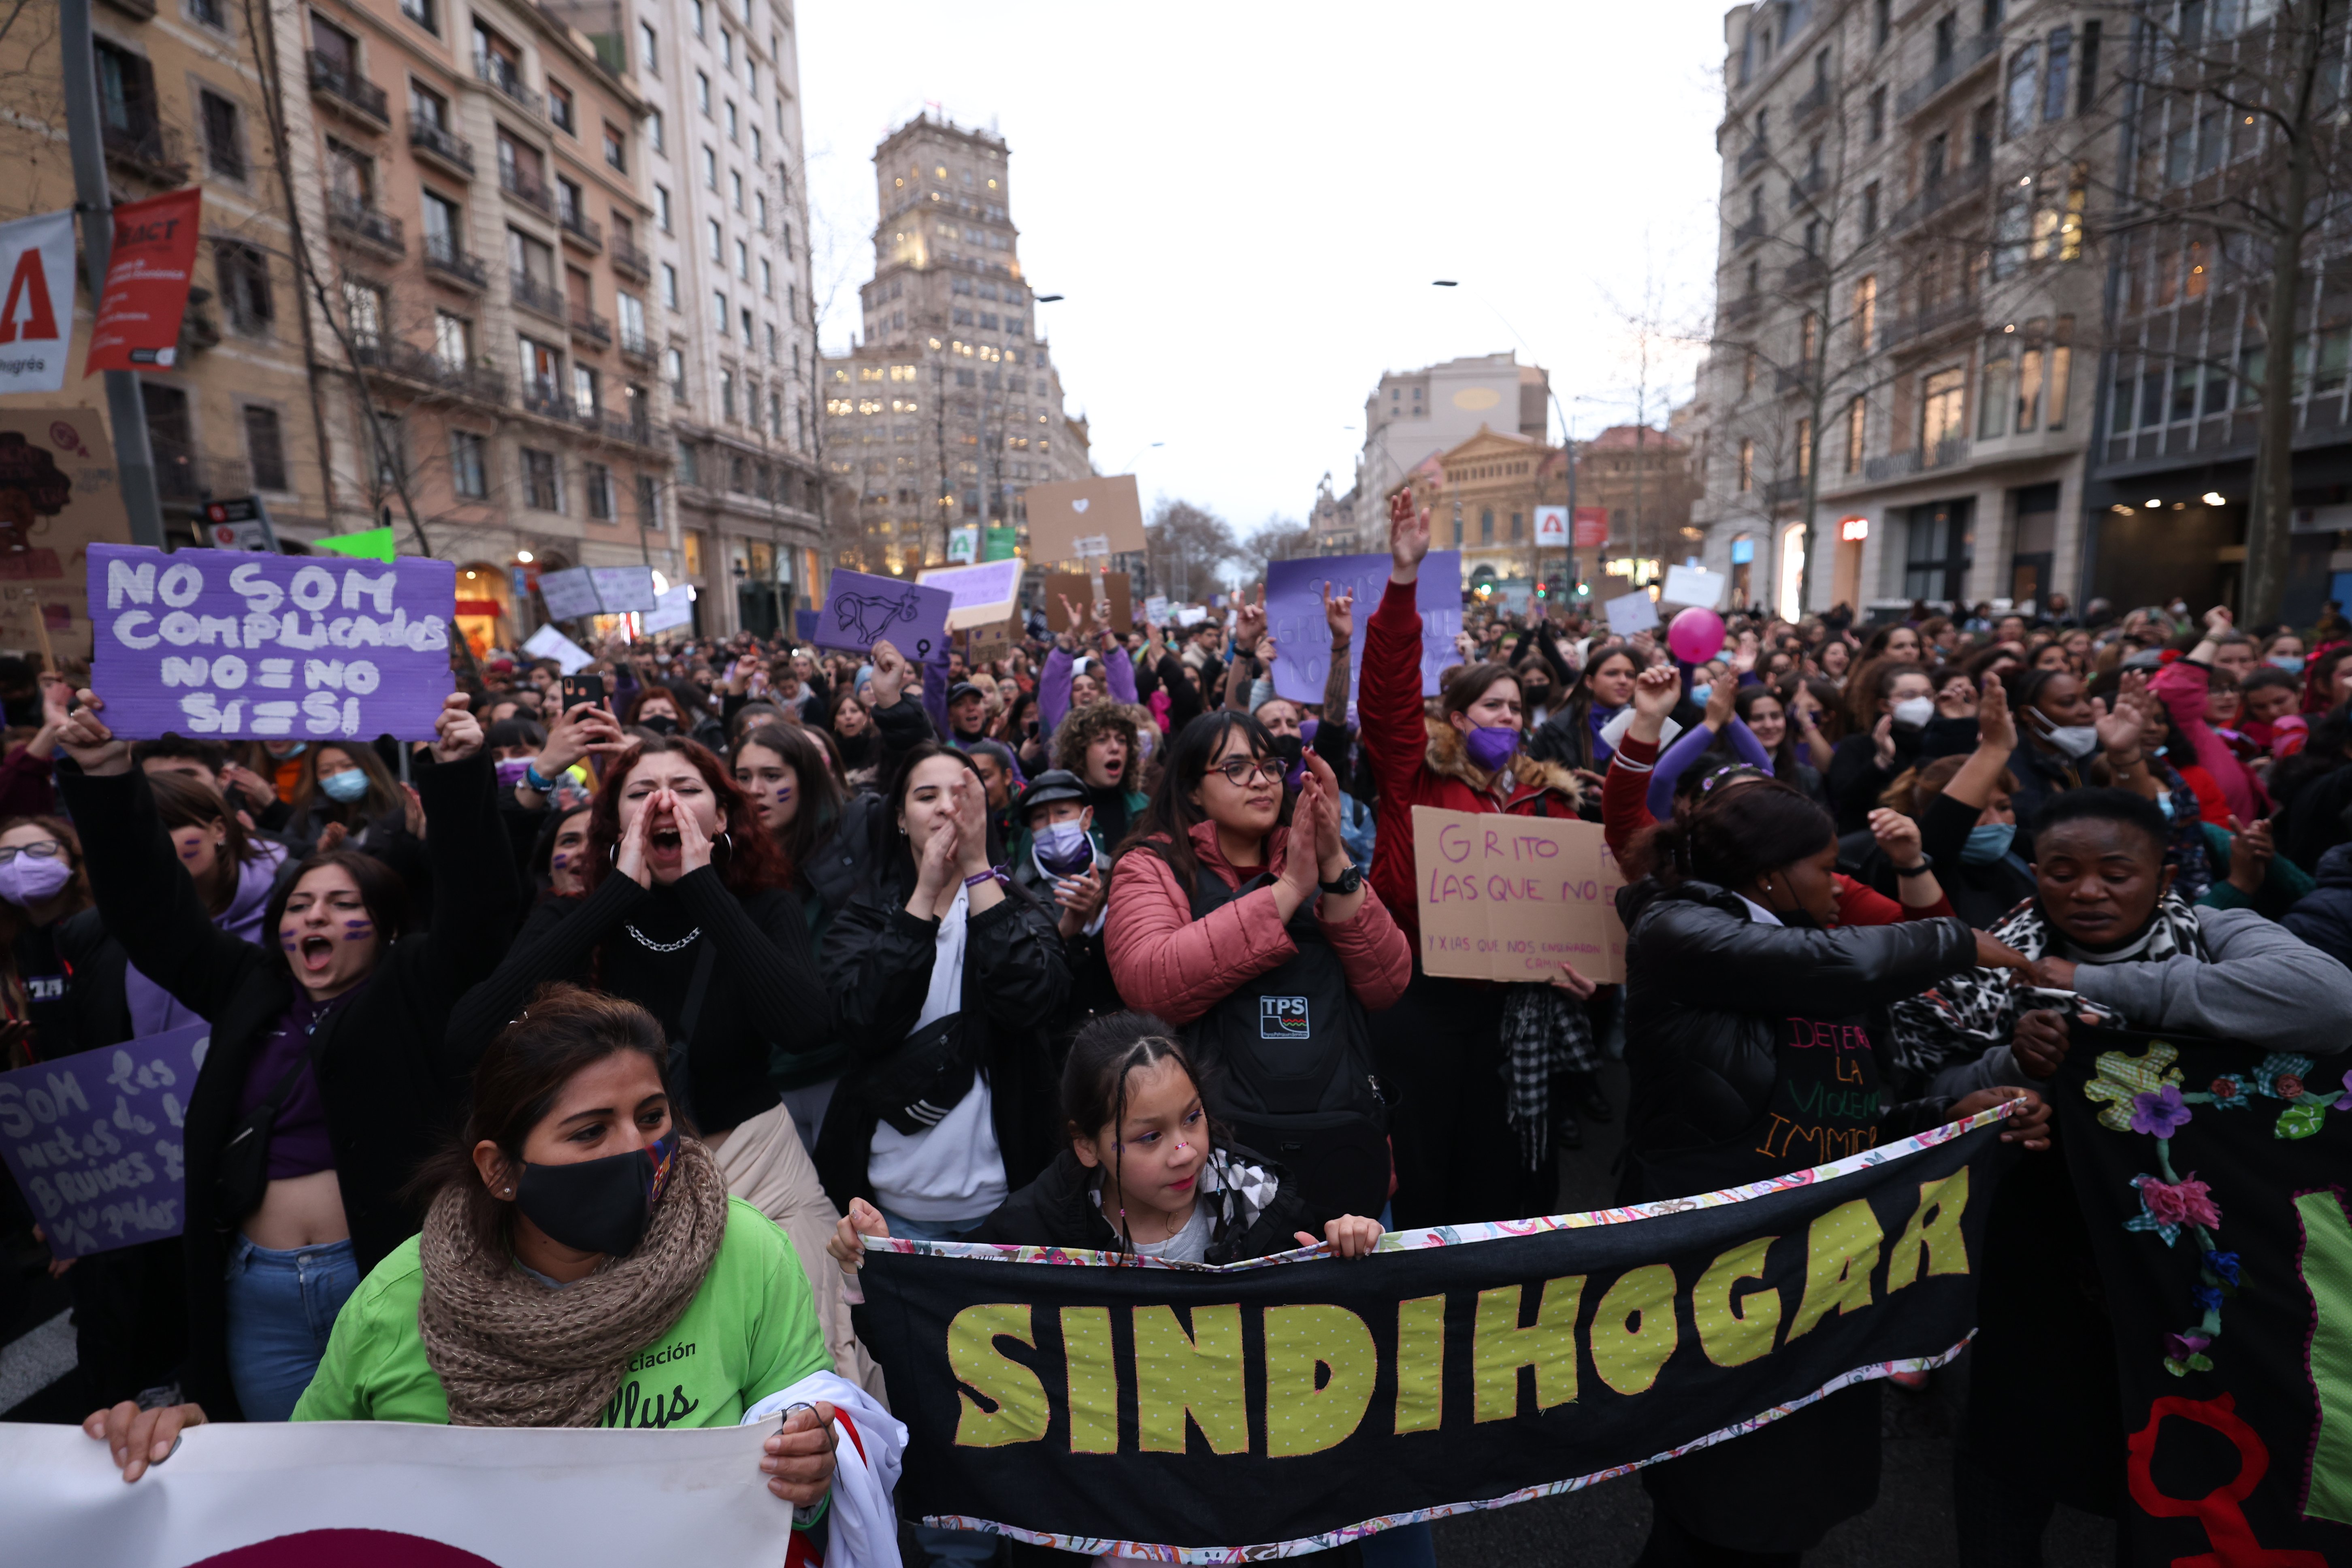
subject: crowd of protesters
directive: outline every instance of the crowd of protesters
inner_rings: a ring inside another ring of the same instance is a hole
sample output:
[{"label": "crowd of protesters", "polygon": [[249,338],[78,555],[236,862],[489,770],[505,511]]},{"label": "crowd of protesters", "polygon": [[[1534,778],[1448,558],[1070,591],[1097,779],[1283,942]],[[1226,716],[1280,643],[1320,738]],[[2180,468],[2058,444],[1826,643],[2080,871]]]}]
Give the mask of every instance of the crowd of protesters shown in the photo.
[{"label": "crowd of protesters", "polygon": [[[1623,1202],[1723,1189],[1820,1163],[1833,1135],[1897,1136],[2017,1100],[2004,1137],[2037,1152],[2052,1141],[2039,1092],[2066,1049],[2067,1022],[2034,996],[2064,989],[2121,1020],[2326,1054],[2352,1041],[2352,625],[2240,629],[2226,609],[2071,607],[1784,619],[1736,610],[1715,658],[1678,662],[1656,635],[1603,636],[1588,615],[1466,612],[1459,660],[1426,695],[1416,585],[1429,520],[1400,502],[1380,601],[1324,596],[1331,679],[1309,701],[1277,691],[1261,598],[1132,629],[1082,604],[989,651],[917,668],[890,642],[831,653],[751,637],[613,643],[584,670],[467,649],[430,744],[115,739],[104,693],[0,661],[9,733],[0,870],[7,1066],[49,1060],[205,1019],[213,1041],[187,1104],[186,1234],[50,1266],[70,1291],[90,1426],[133,1479],[192,1422],[363,1417],[519,1425],[637,1424],[615,1393],[624,1363],[688,1314],[717,1344],[690,1424],[726,1422],[814,1374],[843,1400],[887,1398],[851,1311],[864,1237],[887,1235],[1080,1247],[1213,1265],[1311,1246],[1360,1257],[1388,1229],[1515,1219],[1559,1207],[1561,1154],[1622,1116]],[[1596,821],[1625,875],[1626,984],[1561,973],[1509,985],[1428,974],[1418,958],[1412,807]],[[1743,1437],[1643,1471],[1656,1516],[1643,1563],[1788,1563],[1876,1495],[1881,1385],[1868,1382]],[[1955,1479],[1968,1563],[2027,1563],[2055,1502],[2101,1498],[2121,1454],[2018,1441],[1988,1395],[2046,1404],[2063,1357],[1983,1353]],[[1755,1131],[1829,1070],[1781,1037],[1792,1006],[1868,1037],[1848,1126],[1775,1153]],[[820,1531],[835,1467],[822,1400],[770,1439],[763,1468],[800,1528]],[[1344,1549],[1370,1563],[1433,1563],[1425,1524]],[[992,1561],[996,1537],[921,1529],[932,1562]],[[1266,1008],[1298,1010],[1291,1038],[1267,1040]]]}]

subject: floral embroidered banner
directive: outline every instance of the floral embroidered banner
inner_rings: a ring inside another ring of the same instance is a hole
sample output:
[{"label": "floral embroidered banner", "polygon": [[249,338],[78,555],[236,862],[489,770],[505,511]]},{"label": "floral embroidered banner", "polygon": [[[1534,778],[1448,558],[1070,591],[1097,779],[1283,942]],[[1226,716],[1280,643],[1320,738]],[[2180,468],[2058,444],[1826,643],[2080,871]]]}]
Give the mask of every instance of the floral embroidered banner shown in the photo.
[{"label": "floral embroidered banner", "polygon": [[1949,1360],[1971,1335],[1983,1224],[1995,1180],[2014,1152],[1998,1142],[1996,1112],[1749,1187],[1591,1214],[1395,1234],[1370,1258],[1343,1260],[1307,1251],[1222,1268],[1112,1262],[1103,1254],[902,1240],[870,1243],[860,1333],[887,1373],[892,1410],[913,1431],[899,1506],[932,1523],[996,1532],[1070,1551],[1194,1563],[1233,1563],[1320,1551],[1398,1524],[1573,1489],[1756,1429],[1843,1386]]},{"label": "floral embroidered banner", "polygon": [[2114,1321],[2126,1445],[2121,1563],[2154,1568],[2181,1561],[2311,1568],[2352,1561],[2352,1215],[2346,1209],[2352,1159],[2352,1057],[2313,1058],[2192,1037],[2086,1028],[2076,1023],[2066,1065],[2053,1090],[2068,1163]]}]

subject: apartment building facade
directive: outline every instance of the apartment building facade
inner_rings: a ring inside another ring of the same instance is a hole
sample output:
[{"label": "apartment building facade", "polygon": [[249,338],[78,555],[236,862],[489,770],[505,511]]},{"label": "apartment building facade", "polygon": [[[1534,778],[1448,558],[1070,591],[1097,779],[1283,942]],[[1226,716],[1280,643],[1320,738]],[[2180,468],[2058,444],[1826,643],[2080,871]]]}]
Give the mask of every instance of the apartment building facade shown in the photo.
[{"label": "apartment building facade", "polygon": [[2075,0],[1971,0],[1898,9],[1890,0],[1776,0],[1727,12],[1717,321],[1698,390],[1700,492],[1693,515],[1706,564],[1732,576],[1735,596],[1791,616],[1809,610],[2078,595],[2104,273],[2094,253],[2095,207],[2114,162],[2112,16]]},{"label": "apartment building facade", "polygon": [[[141,372],[142,393],[168,533],[187,543],[197,510],[213,496],[261,495],[285,537],[299,540],[328,531],[334,508],[320,410],[312,398],[291,226],[270,145],[268,46],[248,35],[246,10],[229,0],[111,0],[92,8],[99,109],[110,190],[118,204],[202,184],[202,239],[174,363]],[[77,199],[67,137],[58,7],[35,5],[18,14],[0,47],[12,112],[0,121],[0,157],[15,173],[0,197],[0,221],[72,206]],[[101,384],[78,375],[89,340],[92,299],[78,275],[69,374],[58,394],[11,395],[12,405],[87,406],[108,422]]]},{"label": "apartment building facade", "polygon": [[848,353],[824,359],[823,456],[839,508],[831,548],[839,563],[872,573],[901,574],[945,561],[956,529],[1023,530],[1020,493],[1030,486],[1091,476],[1087,422],[1065,411],[1063,386],[1018,252],[1019,232],[1010,216],[1009,147],[1001,137],[927,114],[891,131],[875,153],[877,201],[874,278],[859,289],[864,333]]},{"label": "apartment building facade", "polygon": [[[1516,435],[1540,445],[1548,429],[1549,376],[1541,367],[1518,364],[1514,352],[1463,357],[1418,369],[1384,372],[1364,405],[1364,443],[1358,458],[1354,491],[1359,497],[1386,497],[1433,456],[1450,452],[1484,430]],[[1359,549],[1385,550],[1386,516],[1371,517],[1358,507]]]}]

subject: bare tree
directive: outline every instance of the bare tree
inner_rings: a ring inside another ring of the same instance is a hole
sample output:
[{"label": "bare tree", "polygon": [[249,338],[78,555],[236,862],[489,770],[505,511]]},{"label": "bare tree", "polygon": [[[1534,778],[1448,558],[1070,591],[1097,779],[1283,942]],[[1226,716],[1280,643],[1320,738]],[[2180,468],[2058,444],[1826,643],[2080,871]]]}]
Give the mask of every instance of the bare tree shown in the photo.
[{"label": "bare tree", "polygon": [[1222,569],[1242,552],[1231,526],[1214,513],[1181,500],[1159,501],[1146,525],[1147,550],[1153,583],[1171,596],[1192,600],[1213,589],[1222,580]]}]

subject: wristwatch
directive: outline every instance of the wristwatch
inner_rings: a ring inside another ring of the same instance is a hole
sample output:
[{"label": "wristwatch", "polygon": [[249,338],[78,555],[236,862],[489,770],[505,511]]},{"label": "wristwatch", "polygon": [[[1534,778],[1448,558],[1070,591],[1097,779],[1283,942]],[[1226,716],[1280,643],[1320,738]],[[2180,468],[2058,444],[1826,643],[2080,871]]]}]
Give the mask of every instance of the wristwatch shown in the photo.
[{"label": "wristwatch", "polygon": [[1336,897],[1351,896],[1360,891],[1363,884],[1363,875],[1360,868],[1350,864],[1336,880],[1319,882],[1320,892]]}]

